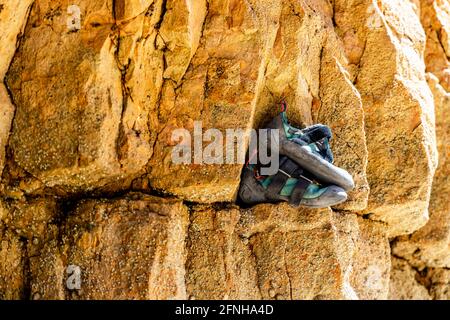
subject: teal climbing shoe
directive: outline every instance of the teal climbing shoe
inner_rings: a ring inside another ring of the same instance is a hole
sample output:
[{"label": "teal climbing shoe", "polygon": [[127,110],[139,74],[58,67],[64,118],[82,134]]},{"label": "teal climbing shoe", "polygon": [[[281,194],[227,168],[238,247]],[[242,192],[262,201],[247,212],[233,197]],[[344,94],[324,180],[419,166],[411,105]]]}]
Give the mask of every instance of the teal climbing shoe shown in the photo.
[{"label": "teal climbing shoe", "polygon": [[[352,177],[347,171],[332,164],[333,159],[331,154],[327,151],[324,157],[322,149],[328,149],[328,142],[331,137],[331,131],[328,127],[321,125],[317,125],[304,129],[299,129],[292,126],[288,123],[285,112],[282,112],[269,123],[267,129],[278,129],[279,137],[278,145],[271,141],[268,145],[272,152],[278,151],[280,155],[286,156],[294,161],[303,169],[307,171],[317,178],[321,183],[339,186],[346,191],[351,191],[354,187],[354,182]],[[323,148],[317,149],[317,142],[324,144]],[[312,142],[315,146],[311,147]]]},{"label": "teal climbing shoe", "polygon": [[279,170],[275,175],[264,177],[258,177],[255,173],[256,167],[252,166],[248,166],[244,167],[241,180],[241,184],[239,192],[239,197],[245,204],[252,205],[260,203],[266,203],[287,202],[296,207],[302,205],[307,207],[322,208],[336,205],[347,200],[347,193],[341,188],[333,185],[327,186],[321,185],[315,181],[311,174],[303,170],[294,162],[286,157],[281,157]]}]

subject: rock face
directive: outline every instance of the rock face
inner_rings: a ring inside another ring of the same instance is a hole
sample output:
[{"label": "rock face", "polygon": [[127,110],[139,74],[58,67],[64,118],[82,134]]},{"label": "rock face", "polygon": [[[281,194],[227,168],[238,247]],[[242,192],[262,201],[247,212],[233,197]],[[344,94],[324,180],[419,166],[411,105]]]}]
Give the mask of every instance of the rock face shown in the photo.
[{"label": "rock face", "polygon": [[433,297],[438,300],[450,300],[450,272],[447,267],[447,269],[441,268],[431,269],[428,275],[430,279],[430,292]]},{"label": "rock face", "polygon": [[450,183],[448,176],[450,166],[449,161],[450,157],[448,145],[450,141],[450,123],[447,115],[450,111],[449,78],[449,63],[448,58],[450,21],[448,19],[450,12],[450,3],[446,1],[422,1],[420,6],[421,20],[427,35],[425,54],[425,59],[428,83],[433,93],[435,104],[437,146],[439,153],[439,165],[434,176],[433,185],[429,207],[430,219],[426,225],[410,235],[399,237],[393,244],[393,253],[402,259],[393,259],[398,267],[393,269],[391,276],[391,289],[390,296],[397,299],[428,298],[448,300],[450,287],[448,267],[450,267],[450,215],[449,193]]},{"label": "rock face", "polygon": [[[334,213],[329,209],[318,210],[294,209],[286,205],[260,205],[250,209],[229,208],[215,209],[202,206],[191,208],[189,221],[188,208],[179,201],[134,193],[115,199],[81,200],[69,208],[55,208],[53,200],[48,199],[23,204],[11,203],[6,210],[8,215],[18,217],[7,222],[18,226],[27,220],[27,212],[41,212],[41,226],[46,225],[46,232],[39,238],[28,239],[21,229],[13,229],[24,237],[6,232],[3,236],[1,254],[5,257],[0,274],[2,295],[6,298],[57,299],[311,299],[386,299],[388,290],[390,257],[387,237],[377,227],[353,214]],[[368,257],[363,253],[369,246],[373,253]],[[80,287],[76,287],[75,276],[79,276]]]},{"label": "rock face", "polygon": [[392,258],[392,265],[390,285],[389,299],[394,300],[431,300],[431,297],[428,291],[423,284],[418,281],[418,275],[416,271],[405,261],[401,260],[397,258]]},{"label": "rock face", "polygon": [[445,53],[449,46],[446,30],[450,30],[450,21],[443,19],[450,11],[450,5],[444,1],[436,3],[425,3],[422,7],[422,19],[427,31],[427,47],[425,52],[428,72],[427,76],[429,85],[433,92],[435,103],[437,145],[439,152],[439,164],[434,179],[429,209],[430,215],[430,220],[425,226],[409,236],[402,237],[394,246],[395,253],[406,258],[416,266],[421,268],[425,266],[434,267],[450,267],[450,204],[449,200],[450,188],[450,151],[449,147],[450,139],[450,121],[448,116],[450,112],[450,99],[448,79],[442,75],[449,74],[447,68],[449,64]]},{"label": "rock face", "polygon": [[410,266],[408,262],[397,258],[392,258],[392,266],[390,288],[389,298],[395,300],[449,300],[450,298],[450,273],[448,269],[442,268],[430,268],[424,271],[420,271]]},{"label": "rock face", "polygon": [[353,271],[350,283],[355,289],[358,295],[359,299],[369,300],[378,299],[387,299],[389,290],[389,285],[391,265],[390,256],[390,249],[389,242],[386,235],[386,231],[383,224],[379,223],[374,223],[369,220],[358,218],[359,232],[356,236],[356,241],[355,254],[352,265]]},{"label": "rock face", "polygon": [[406,258],[418,267],[428,266],[433,267],[450,267],[450,204],[448,195],[450,194],[450,181],[449,177],[450,167],[450,156],[448,144],[450,143],[450,122],[446,116],[450,111],[450,96],[437,81],[439,80],[432,74],[429,74],[429,82],[435,97],[436,113],[437,117],[436,128],[439,152],[439,165],[434,178],[433,187],[429,209],[430,213],[430,220],[425,226],[409,236],[402,237],[395,244],[393,249],[395,253]]},{"label": "rock face", "polygon": [[[63,240],[53,239],[48,241],[39,256],[30,258],[30,265],[32,277],[31,286],[31,297],[45,299],[178,299],[186,297],[184,279],[184,242],[188,220],[187,209],[179,202],[135,194],[131,194],[126,198],[118,200],[90,200],[79,203],[64,225],[59,236]],[[80,271],[81,290],[71,292],[66,289],[73,289],[66,284],[66,272],[71,270],[69,266],[77,266]]]},{"label": "rock face", "polygon": [[374,219],[387,222],[391,236],[410,233],[424,225],[428,218],[428,206],[432,179],[436,163],[436,152],[434,126],[434,112],[432,95],[425,79],[423,53],[425,46],[425,34],[411,3],[407,1],[381,1],[377,2],[336,1],[335,18],[349,60],[352,64],[351,69],[356,87],[360,93],[365,113],[365,125],[367,145],[369,153],[367,176],[371,190],[368,205],[364,211]]},{"label": "rock face", "polygon": [[[215,128],[225,134],[227,129],[240,129],[246,131],[252,127],[252,120],[259,94],[263,85],[264,73],[268,52],[272,45],[277,27],[277,20],[280,1],[226,1],[214,0],[208,2],[208,11],[205,16],[200,14],[204,12],[202,1],[194,1],[199,8],[192,8],[188,16],[177,22],[170,15],[168,20],[164,19],[161,30],[163,42],[168,49],[168,55],[164,55],[171,63],[164,72],[164,82],[162,86],[158,135],[153,156],[150,165],[148,178],[152,186],[180,196],[191,201],[203,202],[232,201],[238,189],[242,165],[202,165],[194,158],[192,164],[182,165],[173,165],[171,158],[173,143],[171,135],[174,128],[187,128],[193,137],[202,133],[193,131],[194,121],[201,121],[204,129]],[[188,25],[176,26],[175,30],[187,28],[192,37],[187,44],[191,50],[197,48],[190,62],[185,55],[186,48],[180,51],[171,48],[175,43],[184,42],[164,30],[175,27],[168,24],[172,22],[179,24],[181,20]],[[197,24],[189,25],[189,17],[197,11],[197,23],[205,21],[199,29]],[[231,136],[225,142],[235,145]],[[247,141],[240,142],[245,150]],[[183,1],[173,1],[175,5]],[[176,75],[175,70],[183,72]],[[200,141],[200,153],[203,148]],[[167,34],[168,42],[164,41]]]},{"label": "rock face", "polygon": [[[28,13],[32,0],[18,1],[7,0],[1,2],[0,19],[0,28],[1,32],[0,39],[1,46],[0,47],[0,79],[3,79],[9,67],[10,62],[14,55],[18,40],[23,28],[24,28]],[[0,128],[0,171],[3,170],[5,158],[5,150],[7,146],[9,137],[11,122],[13,118],[14,111],[14,107],[10,99],[6,88],[2,81],[0,84],[0,113],[1,117]]]},{"label": "rock face", "polygon": [[[272,0],[75,0],[0,0],[0,188],[0,299],[450,299],[450,206],[449,154],[450,134],[450,1]],[[287,101],[289,121],[299,127],[321,122],[333,128],[332,144],[336,164],[352,173],[356,186],[346,202],[332,209],[293,208],[285,204],[263,204],[249,208],[239,207],[236,196],[251,129],[260,128],[278,113],[281,100]],[[173,162],[173,153],[179,143],[192,151],[183,165]],[[202,162],[218,142],[213,162]],[[184,140],[174,135],[175,129],[184,129]],[[213,137],[202,134],[215,128]]]},{"label": "rock face", "polygon": [[359,237],[356,216],[347,217],[333,214],[330,210],[294,210],[287,206],[259,205],[252,209],[240,211],[236,209],[216,211],[201,209],[195,211],[189,230],[187,270],[187,288],[189,296],[201,299],[209,298],[218,299],[347,299],[358,297],[349,282],[352,274],[352,265],[354,253],[354,243],[348,234],[355,233],[355,238]]},{"label": "rock face", "polygon": [[[120,29],[114,28],[116,23],[112,6],[113,1],[87,1],[77,7],[83,19],[81,29],[72,31],[67,25],[68,9],[60,3],[52,1],[35,1],[25,31],[23,40],[16,53],[7,75],[7,83],[11,91],[16,110],[11,133],[10,147],[13,154],[15,164],[47,186],[60,186],[70,189],[80,187],[88,189],[111,180],[135,174],[146,164],[150,154],[145,146],[149,142],[144,140],[139,144],[127,140],[128,130],[126,120],[128,113],[134,111],[128,109],[126,91],[121,80],[125,71],[121,69],[118,48],[120,41]],[[128,152],[123,153],[124,143],[131,148]],[[135,114],[134,121],[138,122],[139,114]],[[137,131],[140,125],[136,122]]]},{"label": "rock face", "polygon": [[14,300],[27,298],[25,290],[27,279],[26,281],[27,275],[24,267],[26,259],[26,251],[25,246],[18,236],[10,232],[2,230],[1,233],[2,239],[0,243],[0,257],[2,262],[0,265],[0,299],[5,300]]}]

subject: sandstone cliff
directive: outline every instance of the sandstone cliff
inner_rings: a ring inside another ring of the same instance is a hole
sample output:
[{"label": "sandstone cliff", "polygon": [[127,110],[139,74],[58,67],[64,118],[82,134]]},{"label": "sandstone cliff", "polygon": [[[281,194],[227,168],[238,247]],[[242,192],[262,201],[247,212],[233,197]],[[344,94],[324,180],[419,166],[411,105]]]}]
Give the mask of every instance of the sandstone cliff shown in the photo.
[{"label": "sandstone cliff", "polygon": [[[450,299],[450,20],[450,0],[70,0],[0,0],[0,79],[0,187],[0,299]],[[337,164],[352,173],[356,185],[347,202],[335,208],[315,210],[268,204],[243,209],[235,204],[242,165],[175,165],[171,160],[173,129],[182,128],[193,130],[195,121],[202,121],[203,129],[257,128],[279,111],[277,104],[283,98],[287,100],[290,121],[299,126],[320,122],[330,126],[334,134],[332,145]],[[67,287],[68,266],[80,267],[82,284],[79,290]]]}]

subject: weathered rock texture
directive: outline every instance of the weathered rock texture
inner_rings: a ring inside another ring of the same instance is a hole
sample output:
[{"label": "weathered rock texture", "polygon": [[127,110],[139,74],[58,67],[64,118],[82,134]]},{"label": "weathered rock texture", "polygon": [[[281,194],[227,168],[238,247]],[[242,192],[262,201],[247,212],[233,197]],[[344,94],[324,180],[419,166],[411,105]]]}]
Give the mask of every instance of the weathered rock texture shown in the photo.
[{"label": "weathered rock texture", "polygon": [[[236,207],[217,209],[202,206],[191,208],[189,222],[188,209],[180,200],[165,199],[137,193],[132,193],[116,199],[81,200],[69,208],[56,208],[51,198],[27,204],[10,203],[6,215],[16,218],[4,220],[17,226],[14,233],[4,233],[1,254],[6,258],[0,273],[2,295],[7,298],[56,299],[309,299],[386,299],[388,294],[390,258],[387,237],[378,227],[352,214],[335,213],[328,209],[318,210],[294,209],[286,205],[261,205],[251,209],[240,209]],[[39,219],[46,230],[40,237],[28,238],[22,224],[35,225],[28,213],[33,211],[40,212]],[[80,267],[81,289],[72,291],[67,285],[69,266]],[[368,247],[373,254],[366,256]]]},{"label": "weathered rock texture", "polygon": [[422,17],[427,33],[427,42],[426,59],[428,72],[427,76],[429,85],[433,93],[435,102],[437,146],[439,151],[439,166],[434,177],[432,194],[429,208],[430,220],[425,226],[409,236],[402,237],[394,246],[394,252],[406,258],[417,267],[450,267],[450,203],[449,199],[450,189],[450,107],[450,97],[448,79],[443,76],[447,71],[448,62],[445,51],[450,44],[445,32],[450,26],[450,20],[443,18],[450,13],[450,4],[443,2],[425,3],[422,7]]},{"label": "weathered rock texture", "polygon": [[[32,0],[28,0],[24,1],[1,1],[0,20],[0,28],[1,32],[0,37],[0,79],[3,79],[7,71],[16,49],[17,43],[23,28],[24,28],[27,16]],[[0,171],[3,170],[5,158],[5,150],[8,140],[10,131],[10,127],[14,112],[14,107],[11,102],[6,88],[2,81],[0,84],[0,113],[1,117],[0,128]]]},{"label": "weathered rock texture", "polygon": [[[449,175],[450,115],[450,0],[109,0],[0,0],[0,195],[0,299],[450,299],[450,185]],[[181,142],[201,150],[212,142],[200,136],[207,129],[216,128],[224,135],[223,145],[235,146],[235,158],[247,148],[250,128],[260,128],[279,111],[278,103],[284,99],[289,104],[288,115],[293,125],[302,126],[320,122],[330,126],[334,134],[332,141],[336,164],[352,173],[356,185],[347,202],[334,208],[318,209],[292,208],[285,204],[262,204],[248,209],[235,205],[242,163],[201,164],[192,154],[192,164],[173,164],[172,152],[177,144],[172,135],[175,129],[186,128],[193,138]],[[74,268],[80,271],[81,288],[70,287]],[[226,129],[240,129],[245,141],[234,141]]]},{"label": "weathered rock texture", "polygon": [[389,295],[389,299],[394,300],[431,300],[431,296],[425,286],[420,281],[420,276],[417,271],[412,268],[407,262],[400,259],[394,257],[392,260],[390,286]]},{"label": "weathered rock texture", "polygon": [[435,97],[436,112],[437,116],[436,128],[439,152],[439,166],[434,178],[433,189],[429,208],[430,214],[430,220],[425,226],[409,236],[403,236],[394,244],[394,252],[399,255],[405,257],[415,265],[419,267],[424,265],[432,267],[450,267],[450,203],[449,199],[450,189],[450,154],[449,150],[450,136],[450,123],[448,116],[450,113],[450,96],[437,81],[437,79],[433,74],[429,74],[429,82]]},{"label": "weathered rock texture", "polygon": [[387,222],[391,236],[410,233],[424,225],[428,218],[428,207],[431,184],[436,162],[434,123],[434,111],[432,95],[425,79],[423,53],[425,45],[425,34],[411,3],[407,1],[335,1],[335,20],[351,65],[350,69],[356,86],[361,95],[365,116],[365,125],[367,145],[369,153],[367,176],[371,190],[368,205],[365,210],[373,219]]},{"label": "weathered rock texture", "polygon": [[[215,211],[208,209],[199,209],[193,214],[189,231],[187,269],[187,290],[189,295],[196,298],[233,299],[334,299],[356,298],[357,294],[350,284],[350,278],[353,273],[352,266],[357,241],[363,241],[360,236],[356,217],[336,215],[329,210],[304,210],[298,211],[287,206],[261,205],[249,210],[240,211],[236,209]],[[388,255],[385,260],[378,263],[389,263]],[[384,297],[382,292],[378,297]]]},{"label": "weathered rock texture", "polygon": [[[163,199],[136,194],[132,194],[125,198],[114,200],[86,200],[80,202],[60,229],[56,237],[47,241],[39,255],[30,257],[31,287],[31,298],[38,299],[175,299],[185,298],[184,269],[184,240],[186,233],[188,219],[187,208],[179,201]],[[66,291],[66,268],[71,265],[78,266],[81,270],[81,290],[73,292]]]},{"label": "weathered rock texture", "polygon": [[2,239],[0,243],[0,257],[2,262],[0,265],[0,297],[2,300],[21,299],[27,298],[26,293],[26,274],[27,270],[25,269],[26,253],[24,242],[22,242],[18,236],[10,232],[2,230],[1,233]]},{"label": "weathered rock texture", "polygon": [[379,223],[374,223],[369,220],[358,218],[359,232],[356,236],[356,241],[355,254],[352,266],[353,270],[350,283],[355,289],[360,299],[370,300],[373,299],[386,299],[389,291],[390,255],[390,248],[385,229],[383,224]]},{"label": "weathered rock texture", "polygon": [[395,300],[429,300],[433,299],[438,300],[450,300],[450,270],[443,268],[429,268],[421,271],[413,267],[405,260],[397,258],[392,258],[392,266],[390,286],[389,298]]}]

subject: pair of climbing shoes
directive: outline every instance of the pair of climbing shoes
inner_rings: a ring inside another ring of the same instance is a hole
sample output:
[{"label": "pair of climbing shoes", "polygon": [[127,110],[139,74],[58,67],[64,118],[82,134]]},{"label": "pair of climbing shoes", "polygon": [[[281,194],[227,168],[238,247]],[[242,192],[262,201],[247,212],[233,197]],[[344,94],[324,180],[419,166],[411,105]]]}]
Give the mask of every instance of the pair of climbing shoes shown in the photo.
[{"label": "pair of climbing shoes", "polygon": [[302,129],[295,128],[289,124],[286,115],[285,109],[266,126],[268,130],[277,130],[278,136],[278,146],[272,139],[268,145],[269,152],[279,152],[279,167],[276,174],[268,176],[260,176],[259,173],[261,168],[261,164],[247,164],[243,169],[239,194],[241,201],[250,205],[261,203],[289,202],[293,206],[304,206],[318,208],[336,205],[347,200],[347,191],[354,189],[354,183],[352,177],[347,171],[333,165],[333,155],[329,143],[332,137],[332,133],[329,127],[319,124]]}]

